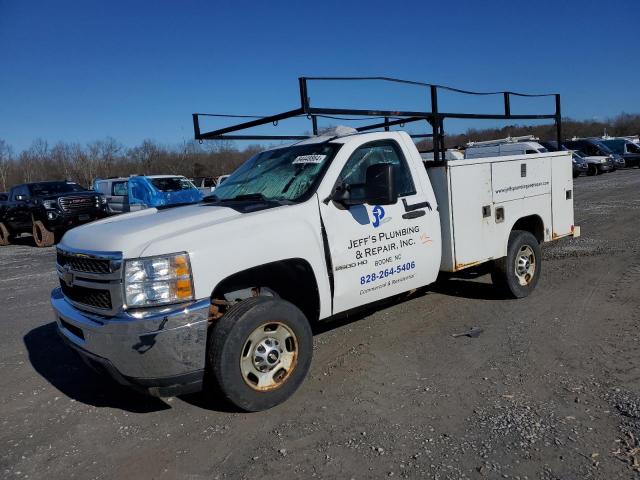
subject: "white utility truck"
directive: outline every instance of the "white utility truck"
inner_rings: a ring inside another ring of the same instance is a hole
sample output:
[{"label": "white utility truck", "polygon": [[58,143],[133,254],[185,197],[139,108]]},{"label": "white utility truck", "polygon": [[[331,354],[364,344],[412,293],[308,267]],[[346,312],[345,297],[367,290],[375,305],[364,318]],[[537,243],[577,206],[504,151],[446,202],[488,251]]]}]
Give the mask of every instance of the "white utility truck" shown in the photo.
[{"label": "white utility truck", "polygon": [[61,285],[52,292],[51,301],[62,338],[96,369],[107,372],[119,382],[161,397],[204,389],[218,392],[244,411],[266,410],[288,398],[299,387],[309,370],[312,354],[312,324],[433,283],[440,271],[453,272],[485,262],[493,262],[493,281],[511,297],[524,297],[533,291],[541,275],[541,244],[580,232],[573,224],[572,171],[570,151],[435,162],[427,168],[410,135],[399,130],[365,133],[342,129],[341,133],[320,135],[258,153],[240,167],[202,203],[163,210],[152,208],[102,220],[68,231],[57,248],[57,267]]}]

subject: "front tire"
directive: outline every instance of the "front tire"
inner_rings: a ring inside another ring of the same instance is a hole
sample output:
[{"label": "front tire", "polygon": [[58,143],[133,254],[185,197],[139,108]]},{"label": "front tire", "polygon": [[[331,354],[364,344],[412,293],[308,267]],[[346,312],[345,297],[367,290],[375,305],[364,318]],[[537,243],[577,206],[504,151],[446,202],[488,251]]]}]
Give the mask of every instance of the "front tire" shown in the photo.
[{"label": "front tire", "polygon": [[492,272],[492,282],[512,298],[522,298],[528,296],[536,287],[541,271],[541,250],[538,241],[534,235],[527,231],[513,230],[509,237],[507,256],[494,261],[494,268]]},{"label": "front tire", "polygon": [[598,174],[598,169],[596,165],[590,164],[588,167],[587,175],[590,176],[594,176]]},{"label": "front tire", "polygon": [[48,247],[54,245],[55,241],[55,237],[54,233],[46,228],[42,221],[38,220],[33,222],[32,233],[36,246],[41,247],[39,248]]},{"label": "front tire", "polygon": [[0,222],[0,246],[3,246],[10,245],[11,241],[11,238],[10,233],[8,229],[4,224]]},{"label": "front tire", "polygon": [[256,297],[241,301],[215,323],[210,333],[207,366],[215,387],[235,406],[245,411],[263,411],[284,402],[297,390],[305,378],[311,364],[313,344],[311,328],[305,315],[293,304],[278,298]]}]

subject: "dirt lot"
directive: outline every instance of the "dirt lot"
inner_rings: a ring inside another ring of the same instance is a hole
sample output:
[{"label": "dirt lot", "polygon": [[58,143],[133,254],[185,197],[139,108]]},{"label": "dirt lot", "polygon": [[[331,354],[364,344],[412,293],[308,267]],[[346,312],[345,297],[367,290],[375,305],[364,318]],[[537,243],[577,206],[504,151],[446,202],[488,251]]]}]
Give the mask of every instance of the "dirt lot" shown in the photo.
[{"label": "dirt lot", "polygon": [[[4,330],[0,340],[0,477],[5,478],[289,478],[346,478],[415,477],[435,478],[596,479],[640,478],[633,465],[635,453],[640,463],[640,364],[639,360],[640,285],[640,171],[634,170],[578,179],[575,184],[576,218],[584,236],[545,247],[542,278],[534,295],[522,300],[504,300],[494,292],[487,275],[443,280],[421,295],[347,322],[332,325],[316,335],[313,367],[307,382],[290,401],[272,410],[254,414],[231,413],[223,404],[206,404],[199,395],[161,400],[137,395],[93,374],[57,339],[48,300],[49,291],[56,285],[54,250],[23,245],[0,248],[0,324]],[[473,326],[485,329],[478,338],[450,336]]]}]

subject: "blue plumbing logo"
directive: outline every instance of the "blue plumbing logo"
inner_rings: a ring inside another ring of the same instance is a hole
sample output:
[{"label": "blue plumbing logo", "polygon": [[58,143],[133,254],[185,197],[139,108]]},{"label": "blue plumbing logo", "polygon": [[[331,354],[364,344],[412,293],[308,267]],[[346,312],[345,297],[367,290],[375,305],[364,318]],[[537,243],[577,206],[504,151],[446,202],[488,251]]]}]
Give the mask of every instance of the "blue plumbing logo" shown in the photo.
[{"label": "blue plumbing logo", "polygon": [[376,228],[380,226],[382,220],[385,216],[385,212],[382,206],[376,205],[372,210],[373,221],[372,224],[374,228]]}]

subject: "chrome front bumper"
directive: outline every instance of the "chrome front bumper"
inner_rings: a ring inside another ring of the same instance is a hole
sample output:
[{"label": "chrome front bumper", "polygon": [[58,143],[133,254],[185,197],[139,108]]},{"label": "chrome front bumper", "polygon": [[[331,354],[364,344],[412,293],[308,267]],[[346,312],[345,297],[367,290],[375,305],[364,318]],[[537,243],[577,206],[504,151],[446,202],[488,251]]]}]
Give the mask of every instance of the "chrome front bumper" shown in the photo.
[{"label": "chrome front bumper", "polygon": [[51,303],[55,313],[58,330],[64,340],[92,366],[99,370],[105,370],[120,383],[135,387],[156,396],[168,396],[201,390],[204,372],[208,322],[209,298],[189,304],[136,313],[123,313],[109,318],[81,311],[65,300],[60,288],[55,288],[51,294]]}]

